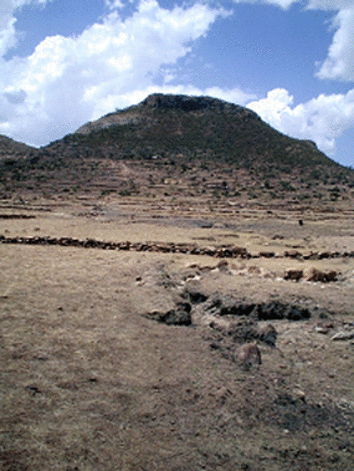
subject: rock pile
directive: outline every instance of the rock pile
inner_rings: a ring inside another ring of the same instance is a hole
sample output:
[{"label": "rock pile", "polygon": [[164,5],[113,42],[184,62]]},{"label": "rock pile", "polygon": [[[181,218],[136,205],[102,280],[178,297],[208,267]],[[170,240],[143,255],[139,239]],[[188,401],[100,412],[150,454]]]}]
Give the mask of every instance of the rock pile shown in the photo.
[{"label": "rock pile", "polygon": [[285,270],[284,279],[289,280],[298,281],[302,279],[309,282],[320,282],[324,283],[334,281],[336,281],[338,277],[338,272],[334,270],[321,271],[313,267],[303,270],[291,269]]}]

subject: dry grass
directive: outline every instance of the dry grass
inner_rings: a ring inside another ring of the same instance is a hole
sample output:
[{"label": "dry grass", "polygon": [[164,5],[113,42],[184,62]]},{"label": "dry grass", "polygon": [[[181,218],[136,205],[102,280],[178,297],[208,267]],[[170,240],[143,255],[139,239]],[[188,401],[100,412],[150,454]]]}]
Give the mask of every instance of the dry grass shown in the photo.
[{"label": "dry grass", "polygon": [[[352,344],[348,342],[330,342],[330,335],[316,333],[318,318],[295,323],[284,320],[273,322],[279,334],[278,342],[281,352],[262,345],[263,365],[247,372],[209,345],[215,332],[207,326],[168,326],[148,319],[143,315],[154,309],[169,309],[180,297],[188,283],[201,290],[264,300],[275,296],[285,299],[302,298],[327,310],[337,329],[341,328],[343,320],[353,320],[352,303],[354,287],[348,274],[354,269],[352,260],[319,261],[315,263],[322,268],[335,265],[348,275],[345,280],[329,285],[297,283],[217,272],[208,273],[186,282],[186,264],[195,261],[199,264],[216,264],[216,260],[206,257],[76,249],[69,247],[12,246],[3,244],[0,248],[0,344],[1,380],[0,468],[7,471],[43,469],[57,471],[122,470],[272,470],[351,470],[354,456],[353,425],[354,389]],[[304,237],[313,237],[308,244],[321,246],[340,245],[353,228],[333,222],[325,233],[325,224],[314,221],[305,225],[302,236],[293,220],[273,220],[276,227],[256,214],[252,221],[252,234],[240,218],[240,231],[221,225],[207,229],[163,222],[153,224],[142,221],[103,215],[89,218],[77,215],[84,210],[77,205],[63,205],[50,212],[33,211],[37,219],[1,221],[0,233],[86,237],[108,240],[158,240],[180,242],[196,241],[203,245],[234,243],[255,252],[266,247],[282,250],[288,245],[305,244]],[[296,267],[304,262],[276,260],[257,259],[244,262],[246,266],[257,265],[280,274],[287,267]],[[277,246],[267,246],[279,228],[285,236]]]}]

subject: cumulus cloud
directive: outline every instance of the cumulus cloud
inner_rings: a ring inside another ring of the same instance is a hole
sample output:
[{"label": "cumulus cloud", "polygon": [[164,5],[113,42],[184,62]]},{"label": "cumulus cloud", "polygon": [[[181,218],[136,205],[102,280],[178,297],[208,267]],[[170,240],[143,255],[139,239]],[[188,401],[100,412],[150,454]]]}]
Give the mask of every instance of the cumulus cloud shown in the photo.
[{"label": "cumulus cloud", "polygon": [[16,11],[25,5],[34,4],[40,4],[44,5],[48,0],[1,0],[0,5],[0,55],[1,57],[10,49],[16,44],[17,40],[17,33],[15,27],[16,20],[15,13]]},{"label": "cumulus cloud", "polygon": [[333,155],[336,149],[335,144],[336,138],[346,130],[354,125],[354,89],[350,90],[347,94],[335,94],[327,95],[321,94],[317,97],[305,103],[293,106],[293,98],[286,89],[276,89],[269,92],[266,98],[248,103],[247,106],[258,114],[268,123],[280,131],[286,134],[303,139],[310,139],[314,141],[322,151],[329,155]]},{"label": "cumulus cloud", "polygon": [[[134,13],[123,21],[116,11],[111,12],[104,20],[89,27],[79,37],[65,37],[60,35],[48,37],[38,45],[32,55],[24,59],[16,58],[0,64],[0,114],[0,132],[37,145],[41,145],[72,131],[85,121],[99,117],[102,113],[110,111],[122,101],[120,97],[128,96],[135,90],[147,90],[154,84],[154,76],[164,64],[172,64],[189,53],[194,41],[207,33],[208,29],[218,16],[226,14],[223,9],[212,8],[206,4],[195,4],[189,7],[175,7],[171,10],[161,8],[156,0],[142,0]],[[18,0],[24,4],[25,0]]]},{"label": "cumulus cloud", "polygon": [[347,81],[354,81],[354,75],[354,5],[352,8],[344,9],[337,14],[333,21],[333,25],[337,30],[333,37],[333,40],[328,52],[328,56],[321,66],[317,76],[322,79],[335,79]]},{"label": "cumulus cloud", "polygon": [[[354,4],[353,0],[307,0],[304,6],[308,9],[326,11],[334,11],[338,12],[333,19],[331,23],[332,29],[336,31],[328,51],[328,56],[322,64],[319,64],[319,70],[316,75],[321,79],[326,79],[348,81],[354,81]],[[272,5],[280,7],[285,10],[294,4],[304,3],[300,0],[234,0],[235,3],[260,3]]]}]

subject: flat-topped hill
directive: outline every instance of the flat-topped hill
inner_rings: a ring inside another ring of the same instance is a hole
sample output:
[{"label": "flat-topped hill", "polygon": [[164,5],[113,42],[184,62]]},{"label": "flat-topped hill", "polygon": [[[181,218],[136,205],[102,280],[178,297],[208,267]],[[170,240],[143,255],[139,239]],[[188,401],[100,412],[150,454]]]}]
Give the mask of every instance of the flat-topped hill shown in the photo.
[{"label": "flat-topped hill", "polygon": [[336,163],[319,150],[313,142],[291,138],[277,131],[262,121],[258,115],[247,108],[210,97],[198,97],[157,93],[149,96],[139,104],[108,114],[97,120],[83,125],[75,132],[40,149],[27,148],[26,158],[9,166],[2,165],[0,183],[5,191],[24,189],[48,192],[72,192],[89,191],[93,194],[117,193],[122,196],[138,195],[143,196],[187,196],[216,197],[271,200],[275,199],[317,201],[351,199],[354,185],[354,172]]}]

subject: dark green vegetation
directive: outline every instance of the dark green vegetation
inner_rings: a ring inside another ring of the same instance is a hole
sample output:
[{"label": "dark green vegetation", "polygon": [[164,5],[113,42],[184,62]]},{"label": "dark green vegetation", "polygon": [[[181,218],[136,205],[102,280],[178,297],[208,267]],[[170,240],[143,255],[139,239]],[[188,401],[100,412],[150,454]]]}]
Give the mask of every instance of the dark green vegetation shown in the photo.
[{"label": "dark green vegetation", "polygon": [[14,190],[35,191],[41,190],[45,193],[73,193],[89,191],[102,196],[114,192],[122,196],[140,195],[145,196],[172,196],[176,194],[190,196],[201,194],[211,197],[239,197],[269,200],[283,198],[301,201],[313,199],[321,201],[351,200],[354,186],[354,172],[334,162],[319,151],[314,143],[291,138],[278,132],[266,124],[253,112],[245,108],[212,98],[154,94],[138,105],[106,115],[97,121],[85,125],[76,132],[41,149],[26,148],[26,158],[19,159],[17,155],[0,161],[0,191],[5,194]]}]

